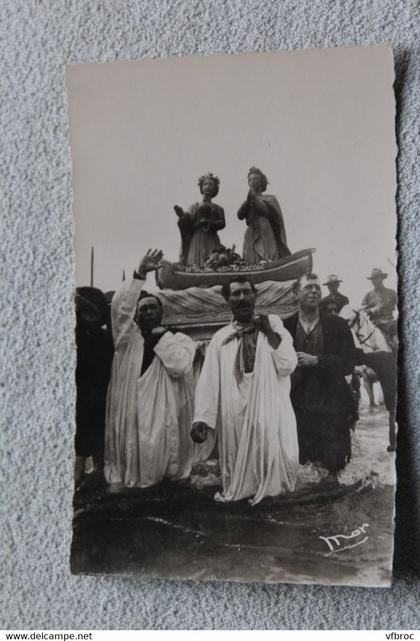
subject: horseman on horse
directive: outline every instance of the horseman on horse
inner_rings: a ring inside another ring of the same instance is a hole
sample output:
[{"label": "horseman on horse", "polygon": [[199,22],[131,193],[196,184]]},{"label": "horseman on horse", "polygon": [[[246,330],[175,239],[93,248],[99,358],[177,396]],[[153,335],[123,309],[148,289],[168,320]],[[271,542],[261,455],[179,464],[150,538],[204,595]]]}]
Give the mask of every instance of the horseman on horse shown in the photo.
[{"label": "horseman on horse", "polygon": [[373,383],[379,382],[383,391],[385,406],[389,413],[389,451],[395,451],[396,441],[396,427],[395,420],[397,384],[396,351],[391,348],[380,328],[372,323],[364,308],[355,311],[348,305],[343,308],[339,315],[348,322],[352,331],[356,346],[359,348],[360,360],[359,364],[362,368],[362,375],[364,386],[368,394],[371,408],[374,406]]},{"label": "horseman on horse", "polygon": [[383,282],[389,275],[378,268],[373,268],[371,275],[366,278],[372,282],[374,289],[367,293],[362,301],[362,307],[366,312],[375,327],[379,328],[383,334],[391,350],[396,352],[397,344],[397,323],[392,316],[397,304],[397,295],[395,291],[384,286]]}]

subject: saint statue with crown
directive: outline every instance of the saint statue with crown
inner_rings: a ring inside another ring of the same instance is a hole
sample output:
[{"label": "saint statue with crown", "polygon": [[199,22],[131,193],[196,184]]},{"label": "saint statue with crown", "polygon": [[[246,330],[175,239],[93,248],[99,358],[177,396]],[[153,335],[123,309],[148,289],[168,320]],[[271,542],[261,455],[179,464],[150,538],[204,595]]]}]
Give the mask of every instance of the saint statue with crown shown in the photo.
[{"label": "saint statue with crown", "polygon": [[221,243],[217,232],[225,227],[225,216],[223,208],[211,201],[219,192],[220,181],[218,177],[209,172],[199,178],[198,184],[202,197],[202,201],[194,203],[185,213],[181,207],[175,205],[174,209],[179,219],[178,223],[182,240],[180,262],[185,265],[203,265],[210,255]]}]

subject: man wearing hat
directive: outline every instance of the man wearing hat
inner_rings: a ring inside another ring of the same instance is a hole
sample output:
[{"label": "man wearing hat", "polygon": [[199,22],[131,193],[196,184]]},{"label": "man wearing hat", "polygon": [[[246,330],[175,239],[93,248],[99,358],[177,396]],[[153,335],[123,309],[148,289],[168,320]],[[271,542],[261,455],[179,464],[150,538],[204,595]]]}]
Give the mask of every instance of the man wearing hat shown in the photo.
[{"label": "man wearing hat", "polygon": [[366,294],[363,299],[361,304],[365,309],[370,319],[373,323],[386,331],[389,324],[393,319],[393,312],[397,304],[397,295],[395,291],[389,288],[385,288],[383,281],[388,277],[387,273],[382,272],[381,268],[373,268],[371,275],[366,278],[372,282],[374,289]]},{"label": "man wearing hat", "polygon": [[327,276],[327,280],[323,285],[327,287],[330,293],[325,297],[321,300],[320,309],[327,311],[329,307],[330,303],[335,303],[337,307],[338,313],[340,312],[343,307],[349,303],[349,299],[338,291],[341,281],[336,274],[331,274]]}]

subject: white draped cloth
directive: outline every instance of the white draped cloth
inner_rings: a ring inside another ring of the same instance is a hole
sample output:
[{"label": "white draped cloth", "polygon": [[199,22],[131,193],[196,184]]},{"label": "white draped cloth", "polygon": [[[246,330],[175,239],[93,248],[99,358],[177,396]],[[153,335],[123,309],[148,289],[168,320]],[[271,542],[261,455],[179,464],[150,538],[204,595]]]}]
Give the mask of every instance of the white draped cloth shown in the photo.
[{"label": "white draped cloth", "polygon": [[237,331],[233,323],[217,331],[208,346],[202,371],[196,389],[194,422],[201,421],[217,432],[223,488],[222,501],[235,501],[247,498],[255,505],[265,497],[277,495],[294,490],[299,462],[299,456],[296,421],[290,398],[290,376],[297,364],[297,358],[290,335],[279,317],[269,314],[271,327],[282,339],[277,349],[272,349],[264,333],[258,332],[254,369],[252,373],[245,373],[239,379],[235,370],[242,338],[228,338]]},{"label": "white draped cloth", "polygon": [[193,445],[190,435],[193,409],[193,386],[192,367],[195,351],[195,341],[181,333],[164,333],[154,348],[155,356],[146,371],[141,375],[144,347],[144,340],[140,330],[134,321],[138,299],[144,283],[143,279],[134,279],[128,287],[123,287],[114,296],[111,309],[114,344],[115,349],[107,401],[105,443],[105,477],[109,484],[121,484],[128,487],[146,487],[156,484],[165,477],[175,480],[186,478],[191,472]]}]

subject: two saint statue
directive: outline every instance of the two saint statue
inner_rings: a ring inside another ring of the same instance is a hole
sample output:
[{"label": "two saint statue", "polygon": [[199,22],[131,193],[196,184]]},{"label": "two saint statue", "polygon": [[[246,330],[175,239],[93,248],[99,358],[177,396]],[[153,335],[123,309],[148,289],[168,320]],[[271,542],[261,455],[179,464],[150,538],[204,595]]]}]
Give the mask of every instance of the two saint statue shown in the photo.
[{"label": "two saint statue", "polygon": [[[242,260],[245,265],[257,265],[271,262],[290,255],[287,245],[283,216],[277,198],[273,195],[265,194],[269,182],[263,172],[253,166],[248,173],[248,182],[249,190],[246,199],[240,207],[237,214],[239,219],[246,221],[247,227],[244,238]],[[191,205],[185,213],[177,204],[174,208],[177,215],[182,242],[181,251],[181,262],[185,265],[204,265],[211,255],[221,247],[218,231],[225,228],[225,216],[223,208],[212,201],[219,193],[220,179],[211,172],[199,178],[198,185],[203,199]]]}]

